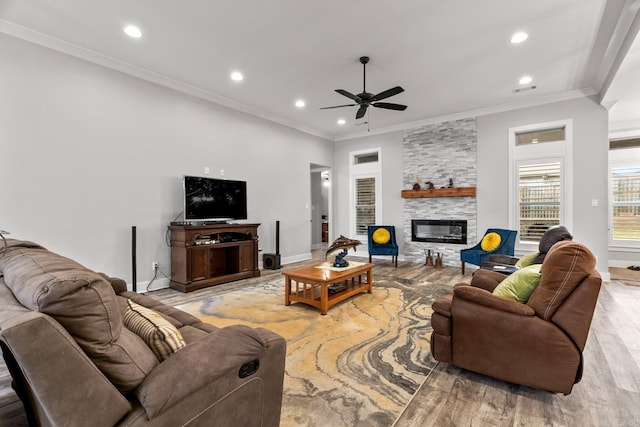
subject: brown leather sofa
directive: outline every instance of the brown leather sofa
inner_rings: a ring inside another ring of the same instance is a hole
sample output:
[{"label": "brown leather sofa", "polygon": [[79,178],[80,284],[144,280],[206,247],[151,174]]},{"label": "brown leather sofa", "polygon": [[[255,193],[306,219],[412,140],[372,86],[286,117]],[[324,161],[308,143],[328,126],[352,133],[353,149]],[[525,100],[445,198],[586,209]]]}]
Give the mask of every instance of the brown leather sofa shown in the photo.
[{"label": "brown leather sofa", "polygon": [[[237,325],[223,328],[200,322],[196,317],[160,303],[149,297],[127,291],[124,281],[91,271],[72,260],[53,253],[34,243],[8,239],[8,248],[0,248],[0,343],[5,360],[13,379],[13,386],[25,406],[30,425],[51,426],[212,426],[278,426],[280,422],[286,343],[282,337],[268,330]],[[128,329],[124,315],[132,301],[157,313],[153,315],[169,322],[164,329],[179,330],[182,346],[161,361],[142,337]]]},{"label": "brown leather sofa", "polygon": [[602,280],[595,269],[595,257],[583,244],[571,241],[564,241],[554,245],[544,259],[539,283],[525,304],[492,294],[493,289],[507,276],[488,270],[477,270],[470,284],[455,284],[453,291],[433,302],[431,352],[436,360],[506,381],[554,392],[569,394],[574,384],[580,381],[583,368],[582,352],[585,345]]}]

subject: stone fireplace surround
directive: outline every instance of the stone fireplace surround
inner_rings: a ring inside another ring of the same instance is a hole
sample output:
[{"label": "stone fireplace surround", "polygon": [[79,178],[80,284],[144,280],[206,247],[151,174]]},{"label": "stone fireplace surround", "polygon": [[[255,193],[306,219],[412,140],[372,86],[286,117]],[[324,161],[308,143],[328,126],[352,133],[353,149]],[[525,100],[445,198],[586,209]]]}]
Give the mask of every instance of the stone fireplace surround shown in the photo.
[{"label": "stone fireplace surround", "polygon": [[[451,177],[455,187],[475,187],[477,174],[476,161],[476,118],[468,118],[423,126],[405,131],[403,135],[403,190],[411,189],[416,182],[422,185],[428,181],[432,182],[436,188],[446,187]],[[434,198],[411,198],[403,199],[403,245],[404,259],[411,262],[425,263],[425,250],[430,249],[435,253],[441,253],[443,257],[443,265],[460,266],[459,250],[477,243],[477,206],[475,197],[436,197]],[[453,220],[467,220],[467,244],[457,244],[438,242],[422,242],[412,240],[412,219]]]}]

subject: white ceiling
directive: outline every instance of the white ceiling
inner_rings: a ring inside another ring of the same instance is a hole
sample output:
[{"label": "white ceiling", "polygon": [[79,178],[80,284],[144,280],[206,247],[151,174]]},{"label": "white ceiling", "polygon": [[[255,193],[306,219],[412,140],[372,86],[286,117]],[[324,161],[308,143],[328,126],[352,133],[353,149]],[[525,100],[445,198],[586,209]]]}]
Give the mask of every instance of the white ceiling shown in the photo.
[{"label": "white ceiling", "polygon": [[[640,88],[632,76],[640,67],[640,49],[631,44],[638,30],[640,0],[448,0],[325,0],[321,1],[281,0],[185,1],[165,0],[0,0],[0,32],[16,36],[252,114],[333,140],[339,140],[367,134],[400,129],[421,124],[587,95],[601,99],[609,88],[605,105],[620,112],[622,127],[640,121]],[[406,91],[384,101],[409,105],[405,112],[369,108],[364,127],[355,120],[357,106],[326,110],[318,108],[351,103],[349,99],[333,91],[341,88],[355,94],[362,92],[362,66],[357,59],[365,54],[372,59],[367,66],[367,92],[377,93],[400,84]],[[536,89],[513,94],[522,75],[531,75]],[[131,39],[121,31],[126,24],[137,24],[143,32],[142,39]],[[510,44],[510,35],[524,29],[530,38],[519,46]],[[233,82],[228,76],[236,69],[246,76],[242,82]],[[301,110],[293,105],[297,99],[304,99],[307,105]],[[347,121],[342,127],[336,123],[340,117]],[[621,60],[630,48],[633,55]]]}]

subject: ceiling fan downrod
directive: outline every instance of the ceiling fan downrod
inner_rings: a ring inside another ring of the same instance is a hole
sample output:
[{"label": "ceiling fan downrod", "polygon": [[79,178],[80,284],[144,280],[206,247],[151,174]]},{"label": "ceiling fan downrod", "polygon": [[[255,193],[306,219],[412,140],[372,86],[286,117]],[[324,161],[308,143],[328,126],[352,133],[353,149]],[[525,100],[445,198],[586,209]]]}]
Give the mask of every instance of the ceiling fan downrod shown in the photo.
[{"label": "ceiling fan downrod", "polygon": [[362,56],[361,58],[360,56],[360,61],[363,65],[363,94],[366,93],[366,65],[369,61],[371,59],[367,56]]}]

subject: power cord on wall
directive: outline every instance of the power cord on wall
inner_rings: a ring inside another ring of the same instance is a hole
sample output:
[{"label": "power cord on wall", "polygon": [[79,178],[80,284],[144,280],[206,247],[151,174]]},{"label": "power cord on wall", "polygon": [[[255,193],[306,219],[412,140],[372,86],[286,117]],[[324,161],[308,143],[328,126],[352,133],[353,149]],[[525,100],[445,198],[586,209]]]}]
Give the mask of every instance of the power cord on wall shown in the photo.
[{"label": "power cord on wall", "polygon": [[159,273],[163,276],[168,279],[170,279],[170,277],[168,276],[157,267],[156,267],[154,271],[154,275],[151,281],[147,284],[145,292],[153,291],[158,289],[150,289],[151,284],[157,279],[158,279],[158,273]]},{"label": "power cord on wall", "polygon": [[[165,241],[166,245],[170,247],[171,246],[170,241],[170,231],[168,227],[165,234]],[[182,214],[183,216],[184,211],[182,211],[174,218],[172,222],[175,222]]]}]

